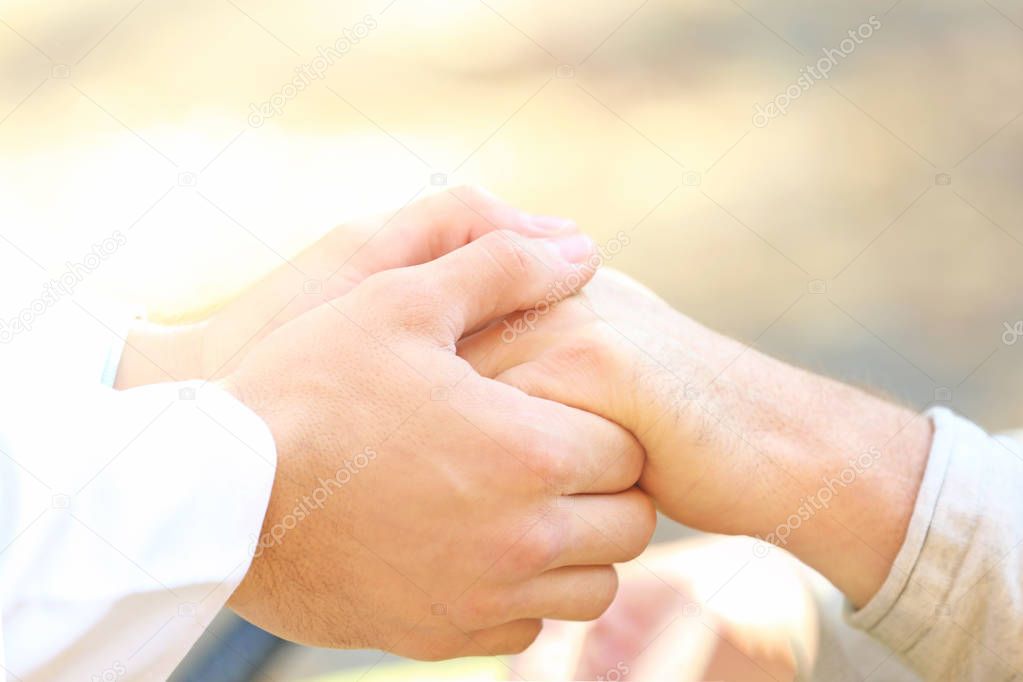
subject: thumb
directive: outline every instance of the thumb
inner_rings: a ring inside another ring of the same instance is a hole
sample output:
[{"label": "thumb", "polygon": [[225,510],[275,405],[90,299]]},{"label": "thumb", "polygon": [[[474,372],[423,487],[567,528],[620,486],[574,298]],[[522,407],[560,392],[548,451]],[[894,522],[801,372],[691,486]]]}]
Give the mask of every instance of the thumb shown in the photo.
[{"label": "thumb", "polygon": [[565,219],[527,214],[479,187],[462,185],[415,202],[397,213],[377,218],[368,229],[370,236],[364,246],[354,253],[342,269],[351,281],[359,281],[369,275],[383,270],[426,263],[465,245],[492,231],[505,229],[530,237],[546,237],[577,231],[575,223]]},{"label": "thumb", "polygon": [[443,343],[453,345],[467,331],[515,311],[534,309],[541,315],[559,301],[578,292],[592,277],[599,263],[593,241],[581,234],[572,234],[546,239],[528,239],[510,231],[496,231],[488,234],[467,245],[429,263],[413,268],[415,281],[432,283],[431,292],[437,296],[438,318],[445,322]]}]

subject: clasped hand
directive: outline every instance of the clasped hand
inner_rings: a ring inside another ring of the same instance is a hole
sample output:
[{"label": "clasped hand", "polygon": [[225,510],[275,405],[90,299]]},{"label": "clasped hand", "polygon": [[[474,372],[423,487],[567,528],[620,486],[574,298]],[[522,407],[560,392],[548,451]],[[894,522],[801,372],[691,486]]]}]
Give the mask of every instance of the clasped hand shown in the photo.
[{"label": "clasped hand", "polygon": [[[229,605],[252,622],[287,639],[317,646],[379,648],[422,659],[518,652],[538,636],[542,618],[584,620],[598,618],[613,601],[618,583],[613,565],[642,553],[654,531],[654,503],[669,517],[704,531],[769,537],[816,479],[841,466],[842,447],[901,439],[913,458],[886,460],[864,475],[863,493],[836,501],[830,517],[793,535],[789,549],[831,579],[856,603],[866,601],[884,579],[901,539],[930,432],[911,412],[773,360],[695,323],[628,278],[606,271],[594,277],[594,245],[567,221],[527,215],[478,190],[458,189],[415,203],[397,214],[344,225],[201,323],[176,329],[142,325],[132,333],[117,379],[121,389],[169,378],[214,380],[264,419],[274,436],[279,462],[258,552]],[[332,478],[338,483],[323,504],[284,533],[282,519]],[[837,552],[836,545],[852,546],[843,532],[869,540],[870,552]],[[906,480],[905,490],[873,481]],[[811,413],[822,404],[831,410],[824,418]],[[310,276],[323,287],[304,287]]]}]

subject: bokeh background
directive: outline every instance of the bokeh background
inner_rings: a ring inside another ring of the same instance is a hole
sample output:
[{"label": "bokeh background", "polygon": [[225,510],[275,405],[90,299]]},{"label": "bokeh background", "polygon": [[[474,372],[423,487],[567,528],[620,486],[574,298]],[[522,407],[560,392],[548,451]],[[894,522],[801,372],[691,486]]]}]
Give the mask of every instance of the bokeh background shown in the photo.
[{"label": "bokeh background", "polygon": [[[573,217],[600,243],[626,230],[632,243],[610,263],[643,281],[688,315],[792,362],[888,393],[917,407],[944,401],[993,430],[1023,425],[1023,267],[1023,2],[1016,0],[709,1],[374,0],[370,2],[234,0],[1,0],[0,13],[0,249],[7,264],[27,255],[57,273],[117,229],[128,241],[85,284],[96,292],[148,308],[152,317],[171,320],[199,315],[345,218],[400,205],[445,185],[476,182],[528,210]],[[755,125],[755,108],[773,100],[872,16],[881,26],[766,125]],[[319,652],[290,648],[263,670],[267,679],[285,680],[377,661],[378,654]],[[254,117],[252,107],[271,99],[327,46],[354,34],[350,49],[271,117]]]}]

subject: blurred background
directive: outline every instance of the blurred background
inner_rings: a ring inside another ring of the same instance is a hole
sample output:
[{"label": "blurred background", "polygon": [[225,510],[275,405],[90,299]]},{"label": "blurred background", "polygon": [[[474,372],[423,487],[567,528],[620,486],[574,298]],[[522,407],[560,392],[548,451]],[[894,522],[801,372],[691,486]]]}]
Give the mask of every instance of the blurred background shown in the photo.
[{"label": "blurred background", "polygon": [[[127,239],[82,286],[147,309],[155,320],[197,317],[347,217],[399,206],[448,185],[476,182],[529,211],[574,217],[600,244],[624,230],[632,242],[609,263],[643,281],[684,312],[721,331],[805,367],[877,389],[917,407],[942,401],[993,430],[1023,425],[1023,267],[1023,3],[1019,0],[693,1],[381,0],[358,2],[235,0],[1,0],[0,5],[0,260],[12,276],[26,255],[56,274],[119,229]],[[261,679],[289,680],[378,663],[380,654],[279,648],[257,632],[238,630],[226,615],[184,666],[207,665],[212,654],[262,667]],[[829,62],[827,77],[807,69]],[[364,679],[384,673],[387,658]]]}]

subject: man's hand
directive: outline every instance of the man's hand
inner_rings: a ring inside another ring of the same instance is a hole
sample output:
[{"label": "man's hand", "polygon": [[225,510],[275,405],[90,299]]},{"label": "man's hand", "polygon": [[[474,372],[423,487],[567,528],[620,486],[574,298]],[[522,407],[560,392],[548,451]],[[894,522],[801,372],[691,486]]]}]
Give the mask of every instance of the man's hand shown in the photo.
[{"label": "man's hand", "polygon": [[229,605],[245,618],[289,640],[320,646],[380,648],[424,659],[520,651],[538,635],[541,618],[592,619],[612,601],[618,581],[611,563],[629,560],[643,550],[655,525],[652,503],[634,487],[642,466],[643,450],[627,431],[594,415],[525,394],[510,386],[479,376],[454,350],[463,333],[543,299],[553,287],[580,285],[590,271],[575,264],[589,257],[593,244],[576,235],[556,240],[526,240],[513,233],[498,231],[425,265],[386,271],[367,278],[350,293],[294,319],[264,339],[221,383],[267,421],[279,450],[278,470],[256,557]]},{"label": "man's hand", "polygon": [[546,237],[575,233],[576,225],[564,219],[526,214],[476,187],[457,187],[415,202],[397,211],[340,225],[313,245],[253,285],[206,320],[191,325],[169,326],[141,323],[130,333],[118,371],[116,388],[125,388],[163,381],[218,378],[229,373],[255,344],[281,325],[316,306],[344,294],[374,272],[428,262],[497,229],[510,230],[529,237]]},{"label": "man's hand", "polygon": [[521,313],[464,341],[459,352],[485,376],[496,377],[529,393],[599,414],[633,431],[648,453],[640,483],[666,515],[693,527],[710,532],[753,535],[783,545],[827,576],[857,604],[863,604],[880,587],[903,540],[930,446],[930,423],[919,415],[850,387],[791,367],[705,328],[677,312],[640,285],[619,274],[603,270],[581,296],[566,300],[543,315],[539,309]]}]

